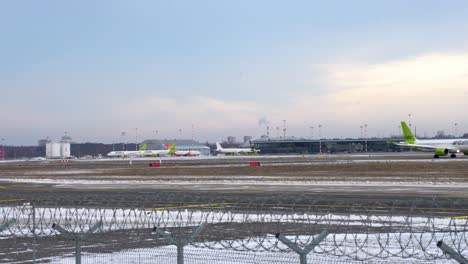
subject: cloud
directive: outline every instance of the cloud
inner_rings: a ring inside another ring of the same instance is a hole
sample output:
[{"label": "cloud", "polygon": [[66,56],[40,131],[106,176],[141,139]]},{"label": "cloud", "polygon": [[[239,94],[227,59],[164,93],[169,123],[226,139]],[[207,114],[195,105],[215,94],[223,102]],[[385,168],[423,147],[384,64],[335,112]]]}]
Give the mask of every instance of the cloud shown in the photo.
[{"label": "cloud", "polygon": [[[282,126],[282,120],[287,120],[288,135],[301,136],[310,135],[310,127],[314,126],[316,136],[318,124],[322,124],[322,135],[326,137],[345,137],[360,136],[360,124],[369,123],[369,136],[396,134],[399,121],[407,119],[408,113],[412,113],[414,124],[418,127],[418,131],[427,131],[429,135],[438,130],[445,130],[449,132],[454,122],[459,122],[458,131],[463,134],[468,128],[465,117],[468,107],[468,53],[450,54],[438,53],[376,63],[345,62],[314,66],[315,77],[320,72],[320,77],[312,82],[303,81],[306,90],[283,93],[281,101],[269,102],[263,99],[261,103],[255,101],[255,97],[242,100],[223,99],[206,96],[173,97],[169,96],[138,96],[127,98],[112,98],[115,103],[109,104],[95,103],[79,108],[78,112],[69,110],[65,116],[62,112],[48,112],[34,105],[26,104],[16,110],[14,114],[5,116],[6,123],[18,130],[26,130],[33,126],[43,130],[58,131],[67,131],[84,140],[109,141],[118,139],[122,130],[130,133],[138,126],[142,138],[155,136],[151,131],[158,130],[160,137],[171,137],[178,136],[178,129],[183,129],[183,137],[190,137],[192,123],[195,127],[196,138],[214,140],[230,135],[240,136],[247,135],[258,136],[265,133],[263,125],[267,124],[271,127]],[[6,109],[13,108],[17,102],[11,100],[4,103]],[[45,135],[53,135],[48,132],[40,132]]]},{"label": "cloud", "polygon": [[157,126],[162,131],[166,130],[168,134],[176,128],[185,127],[189,127],[193,124],[198,128],[205,131],[226,131],[234,129],[232,128],[254,127],[257,122],[257,118],[263,110],[262,106],[251,102],[228,101],[207,97],[197,96],[179,99],[168,97],[149,96],[142,98],[134,98],[127,104],[119,110],[122,117],[130,123],[141,126]]},{"label": "cloud", "polygon": [[322,72],[326,73],[321,78],[321,85],[326,88],[322,94],[318,96],[301,95],[295,98],[296,103],[291,111],[290,115],[308,112],[316,118],[341,127],[357,127],[358,122],[367,122],[383,130],[389,130],[407,117],[408,113],[412,113],[417,123],[432,131],[456,120],[464,120],[464,115],[468,110],[468,75],[468,53],[461,54],[431,54],[374,64],[348,63],[338,63],[323,66]]},{"label": "cloud", "polygon": [[192,123],[201,129],[200,133],[224,135],[224,133],[247,133],[258,135],[264,132],[255,125],[269,124],[273,126],[282,124],[282,120],[287,120],[289,135],[308,135],[310,126],[323,125],[324,135],[329,137],[342,136],[359,136],[359,126],[365,123],[369,123],[369,133],[373,135],[395,133],[400,120],[407,119],[408,113],[412,113],[416,124],[432,132],[440,129],[456,120],[461,124],[468,107],[468,67],[468,54],[429,54],[425,55],[373,64],[351,63],[339,63],[322,65],[319,71],[324,74],[320,77],[320,95],[313,89],[294,94],[286,94],[282,103],[258,103],[250,101],[233,101],[201,96],[197,96],[180,99],[158,96],[139,98],[133,98],[121,113],[129,123],[133,122],[139,126],[143,123],[166,127],[173,130],[181,126],[189,127]]}]

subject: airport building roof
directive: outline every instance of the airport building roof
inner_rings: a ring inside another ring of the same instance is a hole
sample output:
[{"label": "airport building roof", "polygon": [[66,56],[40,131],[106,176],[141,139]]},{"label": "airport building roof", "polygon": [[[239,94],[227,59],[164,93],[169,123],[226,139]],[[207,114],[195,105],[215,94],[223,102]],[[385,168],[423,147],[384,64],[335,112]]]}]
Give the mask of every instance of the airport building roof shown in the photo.
[{"label": "airport building roof", "polygon": [[281,138],[277,138],[261,137],[262,138],[251,139],[252,143],[285,143],[308,142],[313,142],[317,143],[322,142],[338,142],[342,143],[347,142],[359,142],[366,141],[371,142],[369,141],[376,142],[393,142],[404,141],[404,139],[402,138],[353,138],[339,139],[341,138],[328,139],[322,138],[324,139],[313,138],[315,139],[309,138],[284,138],[286,139]]},{"label": "airport building roof", "polygon": [[380,151],[399,151],[400,147],[392,143],[395,142],[402,141],[402,139],[376,138],[342,139],[316,139],[294,138],[288,138],[284,139],[261,137],[263,138],[252,140],[253,147],[258,150],[263,154],[290,154],[323,153],[346,152],[357,152]]}]

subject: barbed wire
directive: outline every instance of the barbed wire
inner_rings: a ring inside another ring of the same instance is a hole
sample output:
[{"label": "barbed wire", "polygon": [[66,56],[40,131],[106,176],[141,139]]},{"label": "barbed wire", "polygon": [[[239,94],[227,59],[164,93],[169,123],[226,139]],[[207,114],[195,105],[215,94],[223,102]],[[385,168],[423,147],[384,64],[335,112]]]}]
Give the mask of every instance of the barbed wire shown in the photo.
[{"label": "barbed wire", "polygon": [[[61,201],[38,202],[25,200],[9,203],[3,203],[0,208],[0,226],[14,219],[13,223],[0,232],[0,239],[15,239],[36,237],[46,239],[59,239],[59,234],[51,225],[58,224],[71,232],[82,233],[98,222],[102,222],[102,226],[92,238],[102,243],[106,241],[106,236],[131,234],[133,240],[141,239],[142,234],[149,235],[153,227],[164,228],[175,234],[185,235],[188,228],[204,224],[208,227],[192,244],[192,246],[212,249],[259,252],[263,251],[274,252],[291,250],[275,238],[274,233],[282,233],[295,243],[303,247],[311,242],[323,229],[331,233],[312,251],[319,254],[348,257],[359,260],[394,258],[412,258],[422,260],[432,260],[444,258],[443,254],[436,246],[437,241],[442,240],[458,252],[466,255],[468,249],[468,213],[465,207],[466,200],[429,198],[432,207],[421,207],[419,202],[403,204],[399,201],[391,204],[353,204],[349,205],[337,204],[326,207],[323,200],[317,199],[306,204],[296,203],[286,205],[282,201],[277,202],[253,200],[249,201],[202,201],[204,203],[164,201],[160,203],[147,203],[152,206],[142,208],[120,207],[115,206],[109,207],[95,206],[59,206]],[[425,204],[429,201],[421,201]]]}]

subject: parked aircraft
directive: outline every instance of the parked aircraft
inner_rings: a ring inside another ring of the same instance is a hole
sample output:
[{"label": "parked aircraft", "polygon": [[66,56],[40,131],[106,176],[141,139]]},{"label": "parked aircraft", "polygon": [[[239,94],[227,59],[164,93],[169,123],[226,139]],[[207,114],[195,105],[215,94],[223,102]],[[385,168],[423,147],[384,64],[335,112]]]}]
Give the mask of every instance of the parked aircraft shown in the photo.
[{"label": "parked aircraft", "polygon": [[107,154],[108,157],[120,157],[124,158],[126,157],[141,156],[141,153],[146,150],[147,146],[147,144],[145,144],[139,149],[141,150],[131,151],[112,151]]},{"label": "parked aircraft", "polygon": [[174,153],[175,149],[175,144],[172,145],[166,144],[166,149],[164,150],[146,150],[141,153],[142,156],[149,157],[155,157],[172,155]]},{"label": "parked aircraft", "polygon": [[[201,152],[200,151],[192,150],[177,150],[172,152],[171,155],[178,156],[200,156],[201,154]],[[174,147],[175,149],[175,145],[174,143]]]},{"label": "parked aircraft", "polygon": [[456,154],[462,152],[466,155],[468,155],[468,139],[461,138],[457,139],[439,139],[423,140],[419,140],[415,137],[406,123],[402,120],[401,125],[403,132],[404,138],[404,142],[395,143],[396,145],[413,148],[420,149],[428,149],[434,151],[434,158],[438,158],[441,156],[445,156],[450,153],[451,158],[456,158]]},{"label": "parked aircraft", "polygon": [[129,157],[153,157],[164,156],[169,155],[173,153],[175,148],[175,144],[174,143],[171,147],[168,143],[165,150],[147,150],[147,144],[145,144],[137,151],[113,151],[107,154],[108,157],[120,157],[124,158]]},{"label": "parked aircraft", "polygon": [[223,148],[218,141],[217,143],[216,141],[216,150],[218,153],[222,153],[228,155],[236,155],[240,154],[244,155],[255,154],[256,154],[260,151],[250,148]]}]

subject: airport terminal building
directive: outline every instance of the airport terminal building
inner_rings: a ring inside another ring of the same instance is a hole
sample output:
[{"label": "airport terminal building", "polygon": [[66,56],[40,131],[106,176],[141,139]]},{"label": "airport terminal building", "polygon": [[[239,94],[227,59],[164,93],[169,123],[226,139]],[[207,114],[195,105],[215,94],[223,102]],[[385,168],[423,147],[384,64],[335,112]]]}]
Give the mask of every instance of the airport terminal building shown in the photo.
[{"label": "airport terminal building", "polygon": [[402,139],[341,139],[291,139],[275,139],[264,137],[257,139],[251,140],[251,147],[260,150],[260,154],[305,154],[328,153],[343,153],[366,152],[391,152],[400,151],[400,147],[392,143],[395,142],[402,141]]}]

